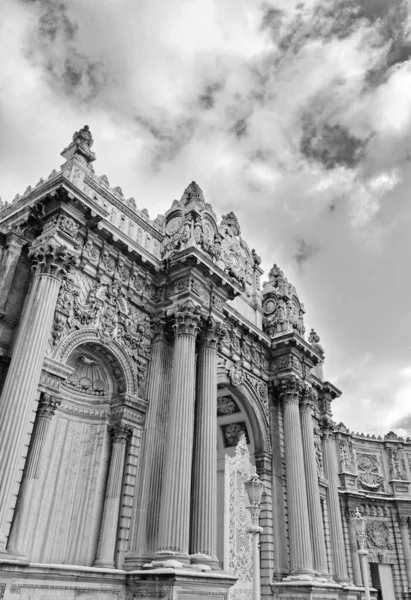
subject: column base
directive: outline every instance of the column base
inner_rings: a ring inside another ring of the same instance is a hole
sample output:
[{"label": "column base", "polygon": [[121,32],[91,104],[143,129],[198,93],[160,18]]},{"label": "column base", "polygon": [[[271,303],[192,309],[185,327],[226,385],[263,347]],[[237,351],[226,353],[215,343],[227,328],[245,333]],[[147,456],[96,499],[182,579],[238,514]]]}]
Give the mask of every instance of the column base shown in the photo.
[{"label": "column base", "polygon": [[162,563],[172,561],[180,564],[175,566],[176,568],[185,567],[189,567],[191,563],[190,559],[190,555],[182,552],[170,551],[166,550],[162,550],[155,553],[153,560],[153,564]]},{"label": "column base", "polygon": [[184,600],[188,597],[205,598],[212,595],[218,598],[227,598],[228,589],[235,584],[237,578],[223,572],[218,573],[210,571],[206,573],[197,571],[193,569],[177,569],[171,567],[167,568],[156,568],[132,572],[127,575],[127,586],[130,600],[153,600],[153,598],[172,598],[176,600]]},{"label": "column base", "polygon": [[191,555],[191,565],[208,565],[211,569],[216,571],[221,569],[219,561],[217,557],[204,554],[200,553],[195,554]]},{"label": "column base", "polygon": [[[334,600],[363,600],[364,596],[364,588],[355,586],[351,582],[348,586],[332,582],[308,581],[285,580],[281,582],[271,584],[271,589],[275,598],[281,598],[281,600],[292,600],[298,597],[299,600],[312,600],[312,598],[331,598]],[[372,590],[371,595],[372,600],[376,600],[376,591]]]},{"label": "column base", "polygon": [[124,557],[123,570],[130,571],[139,570],[147,563],[151,562],[153,559],[153,555],[141,555],[129,553]]},{"label": "column base", "polygon": [[99,559],[94,562],[93,567],[109,569],[116,569],[116,567],[113,561],[108,561],[101,559]]},{"label": "column base", "polygon": [[286,578],[285,576],[284,581],[314,581],[316,577],[316,573],[314,571],[310,570],[293,570]]},{"label": "column base", "polygon": [[0,550],[0,564],[7,564],[14,565],[29,566],[30,562],[26,554],[22,552],[12,551],[8,551]]}]

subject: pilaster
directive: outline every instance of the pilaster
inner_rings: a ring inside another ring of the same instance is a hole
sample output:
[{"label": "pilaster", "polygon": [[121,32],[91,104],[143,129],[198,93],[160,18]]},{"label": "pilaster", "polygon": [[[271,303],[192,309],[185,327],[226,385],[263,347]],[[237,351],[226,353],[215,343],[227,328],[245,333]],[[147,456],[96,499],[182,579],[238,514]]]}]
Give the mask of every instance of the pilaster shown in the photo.
[{"label": "pilaster", "polygon": [[408,586],[411,587],[411,550],[409,528],[409,517],[399,515],[399,522],[402,544],[405,564]]},{"label": "pilaster", "polygon": [[189,562],[189,536],[192,458],[194,429],[195,384],[196,367],[195,362],[195,345],[200,323],[200,308],[189,300],[183,304],[177,306],[174,312],[174,330],[175,334],[174,357],[172,370],[170,400],[164,470],[162,486],[158,549],[161,556],[172,556],[183,562]]},{"label": "pilaster", "polygon": [[335,439],[331,423],[325,420],[325,425],[323,439],[324,461],[324,466],[325,476],[328,481],[328,505],[330,532],[333,558],[333,577],[336,582],[349,582],[346,560],[344,540],[338,489],[338,476],[337,461],[335,449]]},{"label": "pilaster", "polygon": [[109,568],[115,568],[115,554],[120,504],[126,448],[127,442],[132,433],[131,428],[121,423],[113,427],[111,432],[112,440],[112,450],[106,490],[103,514],[100,531],[100,535],[96,558],[94,566]]},{"label": "pilaster", "polygon": [[39,381],[46,347],[50,332],[61,279],[76,261],[73,253],[52,241],[46,241],[33,247],[29,253],[36,273],[29,294],[17,334],[10,365],[0,400],[0,406],[3,416],[0,422],[0,479],[2,483],[0,490],[0,552],[5,550],[18,488],[24,466],[26,437],[30,430],[31,415],[35,408],[35,396]]},{"label": "pilaster", "polygon": [[306,490],[306,481],[304,469],[304,458],[299,409],[299,403],[303,389],[303,384],[294,375],[280,380],[277,389],[283,403],[286,471],[287,492],[289,519],[290,567],[291,576],[306,578],[312,577],[314,573],[307,499]]},{"label": "pilaster", "polygon": [[47,435],[51,419],[54,414],[57,407],[61,404],[61,400],[58,398],[46,393],[41,393],[38,409],[23,477],[19,492],[19,496],[13,521],[7,548],[8,553],[26,558],[27,548],[30,537],[30,517],[33,517],[32,512],[33,498],[36,491],[38,476],[38,471],[42,452]]}]

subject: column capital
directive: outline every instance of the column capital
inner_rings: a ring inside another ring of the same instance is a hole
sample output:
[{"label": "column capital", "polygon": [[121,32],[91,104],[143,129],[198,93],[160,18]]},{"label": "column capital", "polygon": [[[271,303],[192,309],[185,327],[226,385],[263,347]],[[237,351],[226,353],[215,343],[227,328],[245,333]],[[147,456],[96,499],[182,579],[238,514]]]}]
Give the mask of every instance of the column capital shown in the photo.
[{"label": "column capital", "polygon": [[407,516],[399,515],[398,518],[398,522],[401,528],[402,527],[408,527],[409,521],[409,517]]},{"label": "column capital", "polygon": [[327,418],[322,420],[321,425],[322,423],[322,429],[323,437],[324,441],[328,441],[333,442],[335,439],[335,433],[334,428],[335,422],[330,419]]},{"label": "column capital", "polygon": [[210,316],[203,320],[203,325],[201,331],[200,337],[203,347],[207,347],[209,348],[216,349],[219,342],[224,335],[227,329],[223,323],[217,321],[212,317]]},{"label": "column capital", "polygon": [[314,410],[315,392],[310,384],[305,384],[302,392],[302,396],[300,404],[300,409],[310,412],[312,414]]},{"label": "column capital", "polygon": [[304,383],[296,377],[292,375],[292,376],[279,379],[276,384],[275,387],[276,394],[285,402],[292,402],[298,404],[302,396],[304,389]]},{"label": "column capital", "polygon": [[38,409],[38,416],[41,417],[51,419],[54,414],[56,410],[61,404],[61,399],[55,396],[53,396],[45,392],[42,392],[40,398]]},{"label": "column capital", "polygon": [[125,445],[132,434],[132,429],[130,426],[123,423],[119,423],[112,426],[110,433],[111,433],[112,441],[115,444],[123,444]]},{"label": "column capital", "polygon": [[169,340],[170,332],[170,324],[166,314],[162,313],[154,317],[151,321],[151,328],[153,335],[153,343],[160,340],[165,341]]},{"label": "column capital", "polygon": [[186,335],[191,335],[196,337],[200,329],[201,313],[201,308],[189,299],[187,302],[177,305],[173,313],[174,319],[173,328],[176,336],[185,334]]},{"label": "column capital", "polygon": [[54,240],[48,240],[34,246],[30,249],[28,254],[33,263],[32,268],[39,274],[49,274],[57,277],[66,275],[77,262],[77,257],[75,253],[70,250],[65,246],[59,245]]}]

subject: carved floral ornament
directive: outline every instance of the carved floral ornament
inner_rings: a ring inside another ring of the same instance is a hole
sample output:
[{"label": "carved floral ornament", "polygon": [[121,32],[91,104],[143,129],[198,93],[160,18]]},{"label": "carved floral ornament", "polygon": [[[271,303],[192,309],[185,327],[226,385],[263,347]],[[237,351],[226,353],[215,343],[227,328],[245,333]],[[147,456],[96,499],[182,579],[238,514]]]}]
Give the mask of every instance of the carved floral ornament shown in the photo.
[{"label": "carved floral ornament", "polygon": [[43,227],[43,234],[51,229],[56,228],[60,229],[63,232],[68,234],[74,241],[78,241],[79,225],[74,219],[66,215],[61,214],[50,217]]},{"label": "carved floral ornament", "polygon": [[33,267],[32,267],[38,274],[48,274],[56,276],[64,276],[77,264],[78,260],[77,256],[65,246],[61,246],[50,240],[35,246],[30,249],[28,255],[32,259]]},{"label": "carved floral ornament", "polygon": [[187,302],[177,305],[170,313],[174,318],[173,328],[176,336],[183,334],[196,336],[200,330],[201,318],[201,308],[189,299]]},{"label": "carved floral ornament", "polygon": [[299,402],[305,389],[305,384],[301,380],[294,376],[290,376],[278,380],[275,386],[275,391],[278,397],[286,401],[290,401]]},{"label": "carved floral ornament", "polygon": [[366,527],[367,536],[369,545],[382,549],[387,549],[392,550],[393,546],[390,540],[390,531],[388,525],[386,521],[368,521]]},{"label": "carved floral ornament", "polygon": [[47,393],[42,392],[40,398],[38,409],[38,416],[49,419],[53,416],[56,410],[61,404],[61,399],[56,396],[53,396]]},{"label": "carved floral ornament", "polygon": [[371,491],[378,491],[383,484],[384,479],[380,474],[380,465],[377,456],[370,454],[359,454],[357,457],[358,481],[362,488]]},{"label": "carved floral ornament", "polygon": [[61,286],[57,302],[52,332],[52,347],[56,346],[71,332],[78,330],[94,331],[98,340],[104,345],[110,346],[111,342],[117,343],[136,364],[140,394],[144,395],[148,364],[151,348],[153,334],[151,330],[150,318],[140,310],[133,309],[124,292],[121,282],[104,283],[94,282],[92,286],[81,299],[80,291],[82,286],[80,274],[76,271],[68,276]]}]

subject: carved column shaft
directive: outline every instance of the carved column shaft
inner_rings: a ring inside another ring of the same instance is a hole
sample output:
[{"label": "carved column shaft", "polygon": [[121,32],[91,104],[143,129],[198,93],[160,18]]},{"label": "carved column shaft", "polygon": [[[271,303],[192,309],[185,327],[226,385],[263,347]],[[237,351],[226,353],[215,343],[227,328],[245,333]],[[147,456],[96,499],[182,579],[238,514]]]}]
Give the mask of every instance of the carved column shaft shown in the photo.
[{"label": "carved column shaft", "polygon": [[108,568],[114,568],[116,564],[114,560],[117,536],[117,531],[122,485],[124,466],[126,447],[127,441],[132,432],[131,429],[123,425],[119,425],[113,428],[112,435],[112,452],[106,490],[105,500],[96,560],[94,564],[96,566]]},{"label": "carved column shaft", "polygon": [[349,542],[351,555],[353,575],[353,581],[356,586],[362,586],[362,578],[360,562],[358,552],[358,547],[356,535],[354,526],[349,515],[348,518],[348,522]]},{"label": "carved column shaft", "polygon": [[320,494],[318,484],[318,475],[313,430],[312,407],[308,399],[304,399],[300,407],[301,426],[307,491],[308,508],[312,543],[314,569],[321,574],[328,574],[324,529],[321,509]]},{"label": "carved column shaft", "polygon": [[172,353],[165,336],[165,321],[160,320],[156,323],[157,329],[156,336],[153,342],[147,390],[148,410],[141,441],[142,454],[139,463],[139,483],[138,494],[133,510],[130,550],[126,557],[126,563],[131,568],[136,568],[148,560],[149,556],[156,548],[159,522],[161,491],[163,472],[164,454],[170,385],[170,377],[172,365]]},{"label": "carved column shaft", "polygon": [[30,428],[36,393],[51,327],[60,284],[59,275],[68,263],[74,262],[74,257],[64,249],[48,244],[33,250],[39,271],[35,276],[19,327],[10,365],[0,400],[2,418],[0,424],[0,551],[4,551],[12,517],[18,487],[24,465],[26,436]]},{"label": "carved column shaft", "polygon": [[176,555],[179,559],[188,561],[190,513],[191,480],[194,425],[195,377],[196,370],[195,361],[195,342],[199,321],[199,316],[192,307],[182,308],[176,313],[174,359],[172,373],[167,438],[163,481],[161,499],[161,508],[159,534],[159,553],[172,554]]},{"label": "carved column shaft", "polygon": [[330,429],[326,429],[324,433],[323,443],[324,453],[324,464],[325,476],[328,480],[328,506],[331,542],[333,557],[333,578],[338,582],[345,582],[349,581],[347,569],[343,531],[338,489],[338,477],[337,460],[335,451],[334,436]]},{"label": "carved column shaft", "polygon": [[20,487],[19,496],[8,543],[7,550],[11,553],[25,555],[27,551],[27,545],[29,541],[29,525],[33,494],[34,494],[38,477],[38,473],[40,462],[42,452],[47,435],[51,419],[57,407],[61,401],[53,397],[48,394],[42,393],[38,408],[36,421],[34,427],[24,473],[22,482]]},{"label": "carved column shaft", "polygon": [[[197,389],[193,473],[192,522],[191,537],[191,554],[198,555],[198,562],[204,562],[205,554],[211,563],[219,564],[216,556],[217,548],[217,429],[216,425],[217,403],[217,358],[216,349],[218,338],[218,325],[214,322],[209,322],[203,336],[198,358]],[[192,556],[192,562],[197,559]]]},{"label": "carved column shaft", "polygon": [[400,525],[400,529],[402,542],[404,558],[406,569],[408,585],[411,587],[411,550],[409,532],[409,523],[407,517],[400,517],[399,521]]},{"label": "carved column shaft", "polygon": [[283,389],[284,425],[287,495],[289,522],[290,554],[291,574],[296,576],[313,572],[313,565],[306,487],[303,450],[299,410],[299,401],[300,393],[299,382],[289,381]]}]

